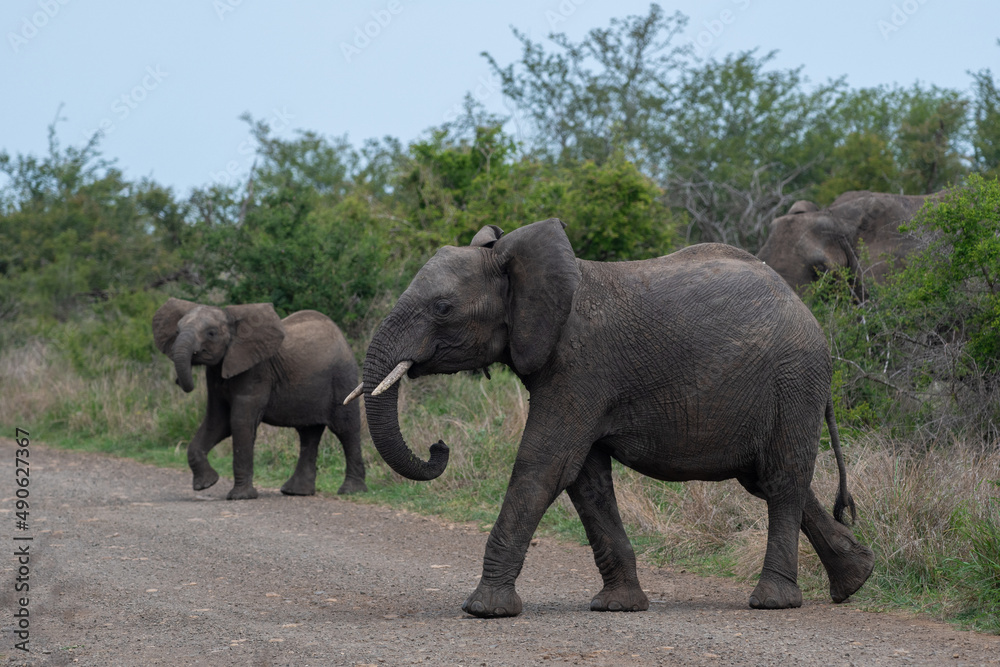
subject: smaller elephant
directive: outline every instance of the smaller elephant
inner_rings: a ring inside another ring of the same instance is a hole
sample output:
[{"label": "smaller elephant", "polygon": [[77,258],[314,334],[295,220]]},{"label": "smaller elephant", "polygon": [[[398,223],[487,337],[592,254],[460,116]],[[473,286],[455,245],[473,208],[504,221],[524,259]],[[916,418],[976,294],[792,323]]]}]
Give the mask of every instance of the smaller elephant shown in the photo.
[{"label": "smaller elephant", "polygon": [[757,256],[780,275],[794,289],[799,292],[825,272],[838,267],[847,267],[852,271],[858,296],[864,293],[862,281],[870,279],[880,283],[893,267],[902,265],[907,255],[917,248],[917,240],[899,232],[899,226],[911,220],[917,212],[933,195],[899,195],[861,191],[849,191],[838,197],[829,207],[821,209],[811,201],[796,201],[786,214],[772,221],[769,237]]},{"label": "smaller elephant", "polygon": [[257,428],[261,422],[280,427],[294,427],[300,435],[300,454],[295,471],[280,489],[286,495],[314,495],[318,447],[325,428],[329,428],[341,441],[346,459],[346,476],[338,494],[367,491],[360,442],[360,416],[358,406],[343,406],[342,401],[357,381],[358,369],[354,355],[339,328],[326,316],[313,310],[298,311],[281,320],[270,303],[213,307],[171,297],[153,316],[152,326],[156,347],[173,360],[178,383],[185,392],[193,391],[192,365],[205,365],[208,398],[206,415],[188,447],[188,461],[193,473],[193,488],[197,491],[213,486],[220,477],[207,460],[207,453],[224,438],[232,436],[234,485],[227,499],[250,499],[258,497],[253,484],[253,453]]}]

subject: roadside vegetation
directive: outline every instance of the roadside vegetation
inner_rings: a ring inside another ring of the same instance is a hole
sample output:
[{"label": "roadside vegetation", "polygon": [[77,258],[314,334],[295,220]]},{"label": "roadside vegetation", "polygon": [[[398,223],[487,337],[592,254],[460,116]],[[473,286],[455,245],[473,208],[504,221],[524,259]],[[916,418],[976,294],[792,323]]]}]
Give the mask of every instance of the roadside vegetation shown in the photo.
[{"label": "roadside vegetation", "polygon": [[[149,321],[169,295],[209,303],[272,302],[281,315],[309,307],[327,313],[344,328],[360,362],[374,329],[417,269],[442,244],[465,244],[486,223],[506,230],[553,215],[562,218],[579,257],[607,261],[654,257],[699,241],[723,241],[755,252],[766,238],[769,222],[800,198],[824,205],[851,188],[917,194],[952,189],[941,205],[923,211],[910,226],[925,248],[885,285],[868,285],[860,302],[850,276],[829,273],[804,296],[829,337],[835,361],[834,398],[859,517],[854,532],[878,554],[875,575],[852,600],[865,608],[914,610],[990,632],[1000,631],[1000,95],[989,69],[971,74],[968,91],[921,85],[852,89],[843,80],[810,85],[798,70],[775,70],[769,56],[748,51],[701,63],[671,41],[686,19],[653,6],[649,15],[619,20],[574,44],[562,35],[541,44],[515,32],[524,52],[514,64],[491,62],[515,111],[514,120],[489,115],[469,96],[464,115],[407,144],[391,137],[357,146],[307,131],[278,138],[263,121],[245,118],[258,147],[257,169],[239,186],[210,183],[184,196],[149,180],[130,182],[100,151],[99,136],[84,146],[62,146],[54,123],[46,155],[0,155],[0,428],[27,428],[37,440],[186,468],[185,448],[204,412],[204,383],[190,396],[174,386],[172,365],[153,345]],[[418,453],[441,437],[452,447],[445,475],[429,484],[404,481],[384,466],[363,434],[370,492],[356,501],[388,503],[489,527],[499,509],[527,411],[528,395],[511,373],[494,367],[491,378],[468,374],[404,381],[400,395],[402,431]],[[638,551],[649,561],[751,581],[758,574],[766,539],[766,507],[734,483],[658,483],[619,467],[616,488],[624,519]],[[296,433],[264,426],[258,436],[255,467],[258,486],[277,486],[289,476],[297,454]],[[586,542],[573,508],[564,495],[549,509],[542,531]],[[320,490],[333,493],[344,475],[341,450],[328,433],[320,457]],[[827,599],[825,573],[803,538],[799,572],[806,596]],[[820,454],[814,486],[821,501],[833,503],[837,468],[827,447]],[[228,441],[211,453],[214,467],[230,472]]]}]

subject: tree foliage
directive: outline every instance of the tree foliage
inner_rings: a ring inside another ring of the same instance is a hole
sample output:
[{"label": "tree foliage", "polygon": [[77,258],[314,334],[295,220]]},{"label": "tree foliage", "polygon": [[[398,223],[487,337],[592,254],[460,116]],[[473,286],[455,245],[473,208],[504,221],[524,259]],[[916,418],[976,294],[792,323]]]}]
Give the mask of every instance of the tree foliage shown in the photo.
[{"label": "tree foliage", "polygon": [[893,274],[886,283],[868,285],[866,301],[857,304],[846,272],[832,272],[812,286],[806,300],[828,333],[835,360],[835,394],[840,421],[872,427],[888,427],[903,435],[930,442],[947,441],[954,432],[994,434],[1000,421],[1000,285],[1000,182],[974,174],[936,203],[928,203],[905,229],[922,240],[922,248],[908,258],[907,266]]},{"label": "tree foliage", "polygon": [[661,202],[676,214],[683,212],[687,220],[686,241],[722,241],[756,251],[765,239],[770,221],[796,199],[815,199],[824,205],[849,188],[909,194],[936,192],[959,181],[971,171],[995,169],[997,137],[997,91],[988,69],[974,76],[975,94],[919,84],[850,90],[843,79],[811,85],[798,68],[783,70],[772,67],[774,54],[734,53],[717,60],[697,61],[688,49],[673,43],[687,22],[683,14],[668,15],[654,3],[647,15],[613,20],[608,28],[593,29],[577,42],[560,33],[550,35],[548,43],[533,40],[513,30],[523,49],[519,60],[505,65],[484,54],[501,82],[504,95],[532,125],[531,148],[533,155],[557,162],[593,159],[598,165],[619,151],[662,189]]},{"label": "tree foliage", "polygon": [[974,152],[974,167],[981,172],[993,175],[1000,175],[1000,92],[990,70],[985,69],[974,74],[974,98],[972,106],[974,117],[974,126],[972,144]]},{"label": "tree foliage", "polygon": [[175,201],[172,191],[149,181],[130,182],[109,162],[102,159],[93,140],[82,147],[60,147],[54,125],[49,130],[49,151],[45,157],[15,156],[0,151],[0,171],[8,177],[0,199],[0,295],[0,319],[22,309],[62,318],[69,317],[80,304],[106,298],[114,292],[140,288],[176,270],[178,263],[174,253],[186,233],[184,204]]},{"label": "tree foliage", "polygon": [[946,327],[959,333],[963,344],[967,346],[969,362],[979,371],[996,381],[1000,380],[1000,250],[1000,181],[973,174],[962,187],[952,190],[936,205],[926,206],[906,229],[930,238],[927,248],[915,256],[897,277],[896,287],[902,291],[908,319],[916,326],[937,331]]},{"label": "tree foliage", "polygon": [[483,54],[502,83],[502,90],[532,123],[533,147],[540,153],[575,162],[590,160],[600,163],[618,151],[624,151],[627,159],[642,162],[655,171],[665,138],[664,132],[673,109],[671,97],[678,73],[690,57],[690,48],[672,45],[673,40],[686,26],[687,18],[680,14],[667,15],[654,3],[648,15],[613,19],[609,28],[594,28],[578,43],[574,43],[564,33],[549,35],[556,49],[552,53],[516,29],[512,32],[523,48],[520,62],[502,66],[488,53]]}]

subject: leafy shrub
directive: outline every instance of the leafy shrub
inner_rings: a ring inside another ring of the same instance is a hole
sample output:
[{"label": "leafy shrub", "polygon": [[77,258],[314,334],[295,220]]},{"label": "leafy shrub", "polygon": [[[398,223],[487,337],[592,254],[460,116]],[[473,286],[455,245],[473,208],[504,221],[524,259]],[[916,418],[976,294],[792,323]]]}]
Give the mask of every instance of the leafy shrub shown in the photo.
[{"label": "leafy shrub", "polygon": [[937,205],[927,205],[904,230],[921,233],[931,239],[926,249],[912,257],[907,268],[896,277],[893,288],[899,291],[906,307],[908,324],[913,328],[937,331],[948,327],[963,337],[968,353],[966,364],[985,375],[996,375],[1000,370],[1000,179],[987,180],[978,175],[971,175],[964,187],[953,190]]},{"label": "leafy shrub", "polygon": [[68,322],[63,323],[51,322],[41,325],[44,337],[56,341],[60,350],[68,359],[76,371],[86,378],[93,378],[131,364],[149,364],[158,352],[153,343],[151,328],[152,317],[164,298],[156,291],[144,291],[126,292],[113,296],[106,301],[95,303],[85,317],[79,316]]},{"label": "leafy shrub", "polygon": [[65,320],[90,303],[117,292],[140,289],[177,268],[178,262],[174,252],[183,234],[183,207],[173,202],[172,192],[148,181],[131,182],[100,155],[94,140],[81,148],[60,148],[53,125],[49,130],[49,154],[41,158],[20,155],[14,158],[0,150],[0,177],[5,177],[0,197],[0,320],[17,312]]},{"label": "leafy shrub", "polygon": [[974,175],[936,204],[928,204],[907,228],[925,241],[923,249],[909,256],[907,266],[891,275],[885,284],[866,284],[866,299],[858,304],[846,270],[828,274],[810,288],[805,298],[829,335],[835,366],[835,399],[840,419],[859,427],[887,427],[892,435],[914,435],[928,441],[946,440],[955,432],[980,432],[986,440],[1000,431],[1000,266],[1000,184]]}]

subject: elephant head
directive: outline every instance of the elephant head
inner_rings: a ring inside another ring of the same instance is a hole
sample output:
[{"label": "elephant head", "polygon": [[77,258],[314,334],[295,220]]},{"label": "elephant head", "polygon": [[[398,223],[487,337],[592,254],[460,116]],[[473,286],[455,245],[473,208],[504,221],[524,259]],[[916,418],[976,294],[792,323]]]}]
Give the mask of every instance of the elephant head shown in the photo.
[{"label": "elephant head", "polygon": [[171,297],[154,315],[152,327],[156,346],[174,362],[178,384],[187,392],[193,391],[192,365],[216,366],[221,364],[222,378],[227,379],[244,372],[272,356],[279,350],[285,334],[280,319],[270,303],[236,305],[223,308],[203,305]]},{"label": "elephant head", "polygon": [[373,441],[382,458],[398,473],[411,479],[430,480],[441,474],[447,464],[448,450],[442,441],[432,445],[430,461],[422,461],[412,453],[399,431],[396,381],[405,373],[411,378],[434,373],[447,373],[484,368],[497,360],[508,364],[524,379],[541,370],[553,351],[572,306],[572,297],[580,279],[580,270],[561,221],[550,219],[525,226],[506,235],[495,225],[484,227],[467,247],[443,247],[423,266],[375,333],[367,352],[363,373],[367,420]]},{"label": "elephant head", "polygon": [[[886,256],[900,261],[916,244],[898,231],[899,225],[910,220],[924,203],[926,197],[896,195],[852,190],[841,195],[829,207],[822,209],[812,202],[798,201],[782,216],[772,221],[768,239],[757,255],[798,291],[818,278],[822,273],[840,267],[850,268],[857,284],[864,274],[879,282],[888,272],[891,265],[885,261]],[[867,250],[868,262],[861,258]]]}]

